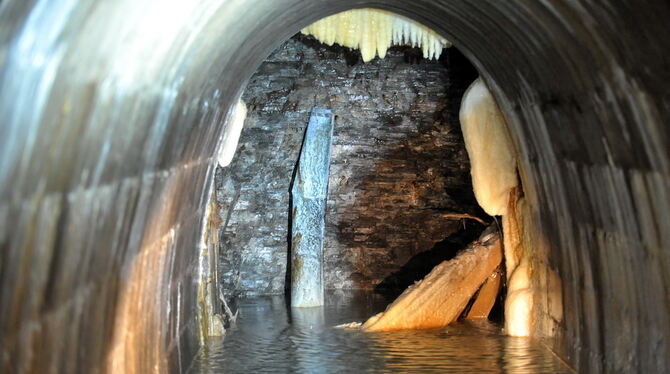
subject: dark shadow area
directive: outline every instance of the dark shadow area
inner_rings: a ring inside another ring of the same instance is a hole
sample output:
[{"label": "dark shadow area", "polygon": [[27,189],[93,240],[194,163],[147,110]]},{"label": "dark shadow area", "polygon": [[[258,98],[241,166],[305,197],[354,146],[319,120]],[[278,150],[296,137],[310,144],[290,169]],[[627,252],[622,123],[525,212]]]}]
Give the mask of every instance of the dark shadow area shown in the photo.
[{"label": "dark shadow area", "polygon": [[[459,112],[464,92],[479,74],[464,55],[454,48],[445,49],[438,62],[418,58],[419,48],[397,47],[391,50],[383,62],[378,59],[371,61],[366,76],[357,77],[348,90],[366,98],[364,102],[351,101],[347,113],[339,113],[334,146],[342,150],[343,155],[331,161],[331,189],[335,192],[327,211],[326,267],[338,271],[327,274],[327,285],[334,288],[374,289],[397,295],[409,285],[425,276],[434,266],[449,258],[478,236],[483,227],[475,221],[455,219],[449,215],[468,214],[491,221],[477,204],[471,185],[469,161],[460,129]],[[332,100],[334,106],[346,107],[339,95]]]},{"label": "dark shadow area", "polygon": [[[470,85],[479,75],[476,69],[468,59],[457,49],[457,48],[454,47],[444,50],[439,61],[447,67],[448,86],[447,88],[448,100],[446,106],[445,119],[451,123],[459,124],[459,113],[462,99],[465,92]],[[460,134],[460,126],[458,126],[458,131]]]},{"label": "dark shadow area", "polygon": [[425,277],[437,265],[441,263],[452,259],[469,244],[478,238],[481,233],[487,227],[476,222],[463,222],[462,228],[436,244],[432,249],[419,253],[413,257],[397,271],[387,277],[375,287],[374,291],[383,294],[389,298],[395,298],[401,294],[406,288]]}]

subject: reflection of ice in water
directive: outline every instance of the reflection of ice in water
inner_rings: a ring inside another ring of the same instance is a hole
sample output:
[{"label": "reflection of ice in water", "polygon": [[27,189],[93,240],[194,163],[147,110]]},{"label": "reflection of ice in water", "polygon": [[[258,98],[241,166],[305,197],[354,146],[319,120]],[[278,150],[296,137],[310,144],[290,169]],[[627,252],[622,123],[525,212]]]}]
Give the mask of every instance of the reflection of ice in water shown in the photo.
[{"label": "reflection of ice in water", "polygon": [[319,307],[303,308],[291,308],[290,314],[294,332],[294,341],[296,344],[296,359],[297,367],[295,367],[298,371],[307,373],[318,372],[321,367],[327,367],[327,358],[320,356],[318,350],[313,347],[322,345],[321,338],[326,327],[325,322],[324,306]]},{"label": "reflection of ice in water", "polygon": [[325,314],[324,307],[312,307],[310,308],[291,308],[290,313],[292,323],[298,331],[304,332],[316,329],[322,330],[325,326]]},{"label": "reflection of ice in water", "polygon": [[556,373],[573,373],[547,349],[530,339],[502,336],[500,327],[487,321],[454,324],[443,329],[419,330],[373,333],[333,328],[345,322],[360,321],[384,309],[389,302],[380,296],[365,292],[340,292],[326,294],[326,307],[287,309],[283,296],[242,299],[239,304],[241,309],[238,323],[218,345],[214,342],[206,349],[201,350],[191,370],[192,373],[245,372],[419,372],[496,373],[530,374],[547,372]]}]

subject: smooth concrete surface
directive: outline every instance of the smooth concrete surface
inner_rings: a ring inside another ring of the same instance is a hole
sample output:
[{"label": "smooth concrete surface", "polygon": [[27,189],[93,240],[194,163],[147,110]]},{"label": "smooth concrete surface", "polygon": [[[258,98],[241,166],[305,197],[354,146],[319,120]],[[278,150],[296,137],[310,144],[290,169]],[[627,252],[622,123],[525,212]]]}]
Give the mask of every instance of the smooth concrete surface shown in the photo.
[{"label": "smooth concrete surface", "polygon": [[670,121],[670,39],[666,37],[670,3],[662,1],[390,0],[249,0],[116,0],[4,0],[0,8],[0,372],[177,372],[188,367],[197,346],[198,245],[215,155],[228,116],[248,78],[270,52],[299,29],[320,18],[356,6],[388,9],[422,22],[450,40],[472,60],[504,111],[519,158],[522,181],[532,226],[534,281],[537,292],[533,333],[582,372],[667,372],[670,368],[670,144],[668,129]]}]

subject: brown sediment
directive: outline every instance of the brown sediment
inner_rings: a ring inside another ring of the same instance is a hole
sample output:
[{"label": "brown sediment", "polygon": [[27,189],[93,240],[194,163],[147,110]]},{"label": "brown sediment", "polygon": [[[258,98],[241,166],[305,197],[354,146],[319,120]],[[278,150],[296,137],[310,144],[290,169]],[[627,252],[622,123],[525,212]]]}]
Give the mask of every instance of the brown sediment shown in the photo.
[{"label": "brown sediment", "polygon": [[520,219],[519,204],[521,197],[521,190],[518,186],[510,191],[506,214],[502,218],[504,245],[504,253],[507,279],[508,281],[521,260],[523,249],[522,219]]}]

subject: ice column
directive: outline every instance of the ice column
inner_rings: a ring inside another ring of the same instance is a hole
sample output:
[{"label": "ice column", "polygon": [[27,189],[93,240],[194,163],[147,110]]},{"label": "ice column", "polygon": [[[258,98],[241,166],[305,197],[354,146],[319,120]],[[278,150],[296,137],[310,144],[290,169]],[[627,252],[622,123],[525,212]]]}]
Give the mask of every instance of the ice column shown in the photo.
[{"label": "ice column", "polygon": [[307,128],[294,179],[292,183],[292,215],[291,236],[292,240],[291,257],[291,307],[312,307],[324,305],[323,262],[324,220],[327,193],[332,134],[333,130],[333,116],[330,110],[315,107],[312,111],[311,117]]}]

